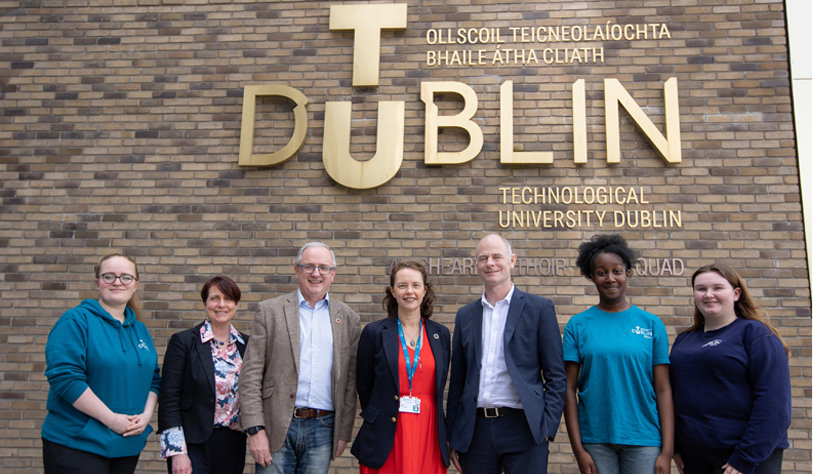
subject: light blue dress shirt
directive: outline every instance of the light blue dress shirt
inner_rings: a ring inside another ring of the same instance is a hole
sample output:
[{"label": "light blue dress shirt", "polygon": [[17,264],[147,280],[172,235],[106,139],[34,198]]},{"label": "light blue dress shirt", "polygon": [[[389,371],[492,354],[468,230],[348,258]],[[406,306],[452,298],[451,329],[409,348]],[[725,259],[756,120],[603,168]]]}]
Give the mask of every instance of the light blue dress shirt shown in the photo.
[{"label": "light blue dress shirt", "polygon": [[331,381],[333,358],[333,341],[329,309],[329,299],[328,294],[312,308],[304,298],[299,290],[297,290],[299,317],[299,329],[300,355],[298,381],[295,402],[295,407],[304,407],[334,411],[332,400]]}]

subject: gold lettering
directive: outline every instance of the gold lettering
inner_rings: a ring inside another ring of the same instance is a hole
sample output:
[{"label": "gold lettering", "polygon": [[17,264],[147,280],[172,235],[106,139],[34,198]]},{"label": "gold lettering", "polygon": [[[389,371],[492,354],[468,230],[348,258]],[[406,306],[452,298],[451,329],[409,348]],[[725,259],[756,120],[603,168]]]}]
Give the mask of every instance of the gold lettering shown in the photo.
[{"label": "gold lettering", "polygon": [[599,227],[603,227],[603,220],[607,211],[594,211],[599,221]]},{"label": "gold lettering", "polygon": [[623,211],[613,211],[613,216],[614,224],[616,228],[620,227],[624,227],[625,220]]},{"label": "gold lettering", "polygon": [[[421,87],[421,99],[426,107],[425,118],[425,164],[430,165],[459,164],[468,162],[478,155],[482,149],[483,143],[483,133],[479,126],[471,120],[477,109],[477,96],[472,88],[459,82],[422,82]],[[469,134],[470,142],[464,151],[443,153],[438,152],[438,130],[442,127],[455,127],[464,129]],[[434,103],[434,93],[457,93],[463,98],[464,104],[463,110],[456,116],[439,116],[437,107]]]},{"label": "gold lettering", "polygon": [[[499,211],[499,224],[501,228],[505,228],[509,227],[510,223],[510,218],[509,211]],[[505,212],[506,216],[506,220],[504,225],[502,217],[503,216],[503,212]]]},{"label": "gold lettering", "polygon": [[329,176],[343,186],[354,189],[370,189],[383,185],[393,178],[401,168],[403,158],[405,101],[381,101],[379,105],[376,152],[372,159],[362,162],[355,160],[350,153],[350,130],[352,110],[352,102],[326,102],[325,107],[325,118],[323,150],[323,162]]},{"label": "gold lettering", "polygon": [[523,187],[521,193],[521,199],[523,204],[531,204],[532,202],[531,198],[529,197],[527,202],[525,198],[526,192],[531,192],[531,188],[527,187]]},{"label": "gold lettering", "polygon": [[503,164],[553,164],[553,152],[522,152],[514,151],[513,122],[513,81],[504,81],[500,88],[500,162]]},{"label": "gold lettering", "polygon": [[360,87],[379,86],[380,44],[381,30],[386,29],[404,30],[407,25],[407,4],[373,4],[331,5],[330,9],[329,28],[332,31],[354,30],[353,75],[353,87]]},{"label": "gold lettering", "polygon": [[556,210],[555,212],[554,210],[554,226],[559,227],[564,227],[563,219],[565,214],[561,211]]},{"label": "gold lettering", "polygon": [[670,223],[670,227],[682,227],[682,221],[681,210],[677,210],[677,212],[671,210],[669,211]]},{"label": "gold lettering", "polygon": [[[294,156],[304,143],[308,128],[307,106],[309,102],[308,98],[298,90],[286,85],[278,84],[268,85],[248,85],[244,87],[244,97],[239,154],[239,166],[273,166],[286,162]],[[294,130],[291,138],[283,148],[271,154],[253,154],[254,136],[255,131],[256,97],[276,96],[284,97],[296,103],[294,110]]]},{"label": "gold lettering", "polygon": [[568,228],[572,228],[576,226],[576,212],[571,210],[566,211],[567,225]]},{"label": "gold lettering", "polygon": [[503,194],[503,204],[507,204],[507,191],[511,188],[498,188]]},{"label": "gold lettering", "polygon": [[666,137],[664,137],[617,79],[605,79],[605,123],[607,150],[607,163],[620,163],[620,136],[619,127],[618,104],[621,103],[635,122],[666,162],[671,163],[678,163],[682,162],[679,114],[677,78],[669,78],[664,85],[664,93],[666,124]]},{"label": "gold lettering", "polygon": [[512,227],[517,227],[517,222],[519,222],[519,227],[524,227],[523,214],[523,212],[512,211]]}]

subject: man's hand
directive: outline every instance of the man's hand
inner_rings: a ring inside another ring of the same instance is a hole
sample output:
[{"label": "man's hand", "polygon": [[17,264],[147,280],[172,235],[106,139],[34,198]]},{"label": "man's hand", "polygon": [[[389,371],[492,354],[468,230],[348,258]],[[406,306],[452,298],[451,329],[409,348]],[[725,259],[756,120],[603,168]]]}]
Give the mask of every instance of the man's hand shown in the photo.
[{"label": "man's hand", "polygon": [[268,440],[264,428],[255,434],[249,436],[249,446],[251,455],[257,463],[264,467],[270,466],[272,459],[270,453],[269,441]]},{"label": "man's hand", "polygon": [[338,440],[337,446],[334,458],[337,458],[342,455],[342,454],[346,448],[347,445],[347,441],[346,441],[339,439],[341,440]]},{"label": "man's hand", "polygon": [[464,474],[463,473],[458,457],[456,450],[450,448],[450,459],[455,468],[457,469],[460,474]]}]

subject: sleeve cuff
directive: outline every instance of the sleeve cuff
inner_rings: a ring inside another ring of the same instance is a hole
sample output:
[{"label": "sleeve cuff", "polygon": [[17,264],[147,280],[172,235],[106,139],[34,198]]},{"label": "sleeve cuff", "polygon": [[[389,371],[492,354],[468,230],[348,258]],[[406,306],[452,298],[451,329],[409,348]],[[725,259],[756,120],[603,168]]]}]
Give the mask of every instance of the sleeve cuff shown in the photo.
[{"label": "sleeve cuff", "polygon": [[74,404],[89,387],[86,382],[82,381],[75,381],[68,390],[65,391],[63,398],[65,400],[72,405]]},{"label": "sleeve cuff", "polygon": [[160,453],[162,458],[166,458],[180,454],[188,454],[188,453],[182,426],[176,426],[163,431],[160,436]]},{"label": "sleeve cuff", "polygon": [[727,462],[731,466],[735,469],[743,474],[753,474],[756,468],[756,465],[750,463],[741,458],[735,451],[730,457]]}]

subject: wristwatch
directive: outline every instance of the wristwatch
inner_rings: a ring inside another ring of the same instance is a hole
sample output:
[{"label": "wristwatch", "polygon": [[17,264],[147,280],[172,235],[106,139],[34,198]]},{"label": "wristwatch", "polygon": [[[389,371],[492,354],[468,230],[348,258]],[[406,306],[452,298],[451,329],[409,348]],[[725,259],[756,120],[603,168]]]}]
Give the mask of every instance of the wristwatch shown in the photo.
[{"label": "wristwatch", "polygon": [[249,428],[245,430],[246,433],[250,435],[255,435],[260,431],[264,429],[264,426],[258,425],[259,426],[254,426]]}]

